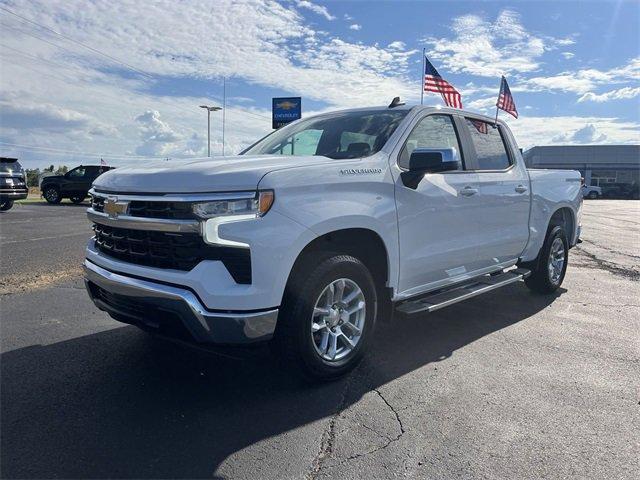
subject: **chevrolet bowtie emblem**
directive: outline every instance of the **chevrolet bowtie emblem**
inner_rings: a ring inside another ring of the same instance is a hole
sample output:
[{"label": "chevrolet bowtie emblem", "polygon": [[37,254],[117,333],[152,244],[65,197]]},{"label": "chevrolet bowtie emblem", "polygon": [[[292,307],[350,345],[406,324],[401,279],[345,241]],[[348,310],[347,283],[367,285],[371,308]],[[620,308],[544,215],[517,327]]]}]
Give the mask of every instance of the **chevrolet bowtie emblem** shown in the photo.
[{"label": "chevrolet bowtie emblem", "polygon": [[120,215],[127,213],[129,202],[118,201],[117,198],[107,198],[104,203],[103,211],[111,218],[116,218]]}]

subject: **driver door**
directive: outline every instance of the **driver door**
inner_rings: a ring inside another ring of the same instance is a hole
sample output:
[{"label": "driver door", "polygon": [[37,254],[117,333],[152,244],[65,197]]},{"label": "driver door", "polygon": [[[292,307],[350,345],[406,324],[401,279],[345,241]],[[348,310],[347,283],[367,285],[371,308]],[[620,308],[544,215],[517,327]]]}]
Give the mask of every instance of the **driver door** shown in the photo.
[{"label": "driver door", "polygon": [[[399,295],[405,297],[443,287],[463,280],[479,268],[477,250],[481,239],[478,233],[478,220],[480,213],[478,175],[465,169],[465,158],[458,120],[454,116],[442,114],[431,114],[421,118],[416,122],[397,153],[397,164],[391,166],[395,172],[396,206],[398,215],[400,264],[399,281]],[[454,148],[460,163],[459,170],[436,173],[427,173],[415,189],[405,186],[399,173],[407,170],[411,153],[415,148]]]}]

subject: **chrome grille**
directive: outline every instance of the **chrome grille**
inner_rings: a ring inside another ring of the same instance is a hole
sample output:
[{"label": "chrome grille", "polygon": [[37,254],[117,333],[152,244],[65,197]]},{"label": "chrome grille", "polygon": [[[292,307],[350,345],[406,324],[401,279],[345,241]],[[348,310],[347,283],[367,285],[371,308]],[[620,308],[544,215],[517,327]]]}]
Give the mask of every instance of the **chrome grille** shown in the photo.
[{"label": "chrome grille", "polygon": [[188,202],[174,202],[152,201],[131,201],[129,205],[129,215],[136,217],[142,217],[160,219],[178,219],[182,220],[197,219],[192,210],[192,203]]}]

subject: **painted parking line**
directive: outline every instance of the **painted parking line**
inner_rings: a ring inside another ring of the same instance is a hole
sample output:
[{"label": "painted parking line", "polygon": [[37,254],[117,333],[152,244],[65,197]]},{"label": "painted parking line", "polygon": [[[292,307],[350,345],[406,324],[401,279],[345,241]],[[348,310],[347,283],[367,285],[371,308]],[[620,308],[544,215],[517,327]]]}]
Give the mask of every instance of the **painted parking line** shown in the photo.
[{"label": "painted parking line", "polygon": [[7,241],[0,242],[4,245],[16,243],[28,242],[46,240],[78,236],[82,235],[87,236],[88,239],[91,235],[91,231],[86,231],[88,232],[84,232],[69,234],[54,236],[40,237],[27,239]]}]

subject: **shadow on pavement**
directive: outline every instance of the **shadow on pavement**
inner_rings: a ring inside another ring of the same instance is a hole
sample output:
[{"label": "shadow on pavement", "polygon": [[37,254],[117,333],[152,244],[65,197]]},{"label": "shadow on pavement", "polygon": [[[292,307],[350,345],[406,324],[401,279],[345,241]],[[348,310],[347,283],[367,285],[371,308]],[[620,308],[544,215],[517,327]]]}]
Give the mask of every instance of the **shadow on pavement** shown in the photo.
[{"label": "shadow on pavement", "polygon": [[207,354],[154,339],[132,327],[124,327],[45,346],[34,346],[7,352],[1,356],[1,465],[3,478],[29,477],[100,478],[128,477],[145,478],[197,478],[214,476],[217,468],[227,457],[254,443],[335,414],[341,408],[358,401],[364,394],[405,374],[450,356],[458,349],[480,338],[525,319],[548,306],[557,296],[533,296],[522,286],[512,286],[486,297],[474,299],[425,317],[397,317],[393,323],[379,328],[373,347],[374,353],[354,373],[345,395],[346,379],[327,384],[311,385],[290,376],[266,353],[259,352],[254,358],[236,359]]}]

